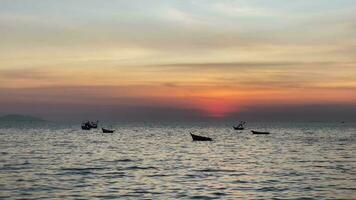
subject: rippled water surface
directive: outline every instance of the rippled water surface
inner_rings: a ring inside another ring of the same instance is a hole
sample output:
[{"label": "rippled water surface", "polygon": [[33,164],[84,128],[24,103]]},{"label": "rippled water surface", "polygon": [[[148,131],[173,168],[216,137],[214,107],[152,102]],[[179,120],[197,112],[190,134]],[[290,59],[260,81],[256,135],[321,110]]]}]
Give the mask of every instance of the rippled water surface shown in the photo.
[{"label": "rippled water surface", "polygon": [[[99,130],[81,131],[79,125],[59,125],[47,124],[26,126],[0,125],[0,199],[31,199],[46,198],[69,199],[113,199],[117,198],[136,199],[234,199],[238,198],[251,199],[268,199],[272,198],[289,199],[307,198],[320,199],[356,199],[356,124],[348,123],[343,124],[311,123],[256,123],[249,124],[246,131],[235,131],[228,125],[195,124],[191,125],[179,124],[117,124],[113,126],[117,131],[113,134],[103,134]],[[189,131],[197,134],[212,137],[214,142],[192,142]],[[251,135],[249,129],[269,130],[271,135]]]}]

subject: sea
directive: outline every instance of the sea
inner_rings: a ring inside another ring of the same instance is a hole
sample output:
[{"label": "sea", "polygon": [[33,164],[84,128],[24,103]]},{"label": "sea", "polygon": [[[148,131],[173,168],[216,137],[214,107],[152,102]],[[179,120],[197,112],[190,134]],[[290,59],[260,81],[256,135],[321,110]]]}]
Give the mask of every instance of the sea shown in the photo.
[{"label": "sea", "polygon": [[[234,131],[231,123],[112,123],[106,127],[116,129],[115,133],[102,133],[101,129],[81,130],[80,124],[52,123],[20,123],[0,124],[0,199],[356,199],[356,123],[342,123],[310,122],[306,123],[258,122],[247,123],[246,129],[242,131]],[[189,132],[213,138],[211,142],[193,142]],[[269,131],[270,135],[252,135],[251,130]]]}]

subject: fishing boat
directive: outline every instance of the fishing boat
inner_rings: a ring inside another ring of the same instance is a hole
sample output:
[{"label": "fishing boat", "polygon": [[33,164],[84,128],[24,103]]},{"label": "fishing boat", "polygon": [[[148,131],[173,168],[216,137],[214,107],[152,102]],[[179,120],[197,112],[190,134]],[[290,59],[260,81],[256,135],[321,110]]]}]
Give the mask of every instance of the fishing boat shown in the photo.
[{"label": "fishing boat", "polygon": [[91,128],[96,129],[98,126],[98,122],[100,121],[95,121],[97,122],[89,122],[91,123],[88,122]]},{"label": "fishing boat", "polygon": [[245,129],[244,125],[247,123],[242,121],[237,125],[239,126],[233,126],[234,130],[244,130]]},{"label": "fishing boat", "polygon": [[114,133],[115,130],[113,130],[102,128],[102,132],[105,133]]},{"label": "fishing boat", "polygon": [[82,130],[89,130],[92,128],[86,124],[88,123],[83,123],[81,126]]},{"label": "fishing boat", "polygon": [[250,131],[254,134],[270,134],[270,132],[256,131],[252,130]]},{"label": "fishing boat", "polygon": [[233,125],[234,130],[244,130],[245,128],[244,127],[234,126]]},{"label": "fishing boat", "polygon": [[212,139],[208,137],[201,136],[195,135],[191,133],[190,132],[191,138],[192,136],[193,141],[212,141]]},{"label": "fishing boat", "polygon": [[83,122],[81,126],[82,128],[82,130],[84,130],[97,129],[98,125],[98,121],[94,122],[88,121],[84,121],[86,122]]},{"label": "fishing boat", "polygon": [[82,125],[82,129],[84,130],[97,129],[98,125],[98,121],[94,122],[86,121],[87,122],[83,122]]}]

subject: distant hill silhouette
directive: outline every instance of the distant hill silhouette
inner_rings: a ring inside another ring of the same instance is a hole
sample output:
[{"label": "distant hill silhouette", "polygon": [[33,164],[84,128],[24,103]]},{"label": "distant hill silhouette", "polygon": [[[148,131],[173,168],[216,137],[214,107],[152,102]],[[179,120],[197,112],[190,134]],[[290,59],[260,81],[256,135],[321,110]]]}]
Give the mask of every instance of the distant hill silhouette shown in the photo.
[{"label": "distant hill silhouette", "polygon": [[25,115],[9,114],[11,115],[7,115],[0,117],[0,121],[13,122],[42,122],[47,121],[40,118],[32,116]]}]

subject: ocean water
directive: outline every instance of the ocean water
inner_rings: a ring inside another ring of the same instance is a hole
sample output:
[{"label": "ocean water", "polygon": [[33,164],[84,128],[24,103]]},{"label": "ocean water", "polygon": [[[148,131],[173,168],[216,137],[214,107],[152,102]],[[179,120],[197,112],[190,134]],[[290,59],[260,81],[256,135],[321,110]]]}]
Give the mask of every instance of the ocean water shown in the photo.
[{"label": "ocean water", "polygon": [[[249,123],[245,131],[234,131],[228,123],[214,124],[202,123],[190,124],[113,124],[116,132],[112,134],[102,134],[100,130],[82,131],[79,125],[57,125],[53,124],[22,125],[14,124],[0,126],[0,199],[115,199],[119,198],[128,199],[299,199],[307,198],[314,199],[356,199],[356,124],[350,123]],[[213,142],[192,142],[189,132],[214,138]],[[251,129],[271,131],[271,135],[254,135],[250,133]]]}]

